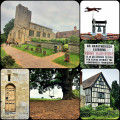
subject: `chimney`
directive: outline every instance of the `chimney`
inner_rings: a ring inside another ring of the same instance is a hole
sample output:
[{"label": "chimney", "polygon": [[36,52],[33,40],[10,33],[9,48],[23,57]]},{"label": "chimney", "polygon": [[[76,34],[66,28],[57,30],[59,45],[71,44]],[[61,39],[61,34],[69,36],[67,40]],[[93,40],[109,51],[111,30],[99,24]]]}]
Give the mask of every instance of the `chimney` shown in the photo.
[{"label": "chimney", "polygon": [[59,32],[58,30],[56,37],[59,38]]},{"label": "chimney", "polygon": [[76,33],[77,28],[78,27],[74,26],[74,30]]}]

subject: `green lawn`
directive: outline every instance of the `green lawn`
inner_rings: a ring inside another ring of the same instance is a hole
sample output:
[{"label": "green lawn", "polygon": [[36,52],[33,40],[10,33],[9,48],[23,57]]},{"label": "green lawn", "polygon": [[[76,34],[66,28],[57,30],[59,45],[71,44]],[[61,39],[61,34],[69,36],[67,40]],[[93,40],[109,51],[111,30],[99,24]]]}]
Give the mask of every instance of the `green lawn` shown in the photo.
[{"label": "green lawn", "polygon": [[52,100],[50,101],[57,100],[62,100],[60,99],[52,99],[42,98],[44,99],[38,98],[31,98],[29,99],[34,101],[35,100]]},{"label": "green lawn", "polygon": [[94,119],[99,120],[106,120],[104,119],[112,120],[112,119],[116,120],[120,117],[110,118],[109,118],[102,116],[104,117],[98,117],[94,116],[96,117],[92,116],[90,117],[80,117],[84,120],[84,119],[87,120],[85,119],[90,120],[96,120]]},{"label": "green lawn", "polygon": [[[7,54],[1,47],[1,58],[3,58],[3,57],[7,56]],[[14,65],[9,68],[23,68],[21,66],[15,63]]]},{"label": "green lawn", "polygon": [[[21,45],[23,46],[19,47],[14,46],[14,48],[18,49],[33,55],[35,56],[42,57],[48,56],[54,54],[56,52],[52,52],[55,50],[52,49],[42,48],[42,52],[45,50],[46,50],[46,55],[43,55],[43,53],[38,53],[35,52],[36,46],[30,45],[24,44],[26,45]],[[24,49],[24,47],[26,47],[29,46],[29,48],[33,48],[35,50],[33,51]]]},{"label": "green lawn", "polygon": [[54,62],[61,65],[65,66],[69,68],[76,68],[79,64],[79,54],[70,53],[70,62],[65,62],[64,59],[65,61],[65,56],[59,57],[53,60],[53,62]]},{"label": "green lawn", "polygon": [[1,48],[1,58],[2,58],[7,55],[5,51]]}]

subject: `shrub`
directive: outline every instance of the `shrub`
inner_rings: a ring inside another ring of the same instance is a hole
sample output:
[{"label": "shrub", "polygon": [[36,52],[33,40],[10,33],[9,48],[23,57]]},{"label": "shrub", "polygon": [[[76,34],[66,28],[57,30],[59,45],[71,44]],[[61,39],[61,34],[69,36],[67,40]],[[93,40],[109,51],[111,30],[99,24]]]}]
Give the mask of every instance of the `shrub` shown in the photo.
[{"label": "shrub", "polygon": [[104,104],[102,105],[100,105],[96,107],[96,111],[106,110],[104,109],[109,108],[109,106]]},{"label": "shrub", "polygon": [[41,44],[39,44],[35,47],[41,47]]},{"label": "shrub", "polygon": [[64,52],[68,51],[68,44],[64,44],[66,45],[63,45],[63,50]]},{"label": "shrub", "polygon": [[88,106],[80,108],[80,111],[81,117],[90,117],[92,112],[94,111],[91,105],[88,105]]},{"label": "shrub", "polygon": [[69,36],[68,41],[71,43],[80,43],[80,38],[74,35],[70,37]]},{"label": "shrub", "polygon": [[72,89],[73,94],[77,97],[79,98],[80,96],[80,90],[75,90],[77,89],[73,90]]},{"label": "shrub", "polygon": [[15,64],[15,60],[9,55],[4,57],[1,59],[1,64],[4,68],[8,68],[14,65]]}]

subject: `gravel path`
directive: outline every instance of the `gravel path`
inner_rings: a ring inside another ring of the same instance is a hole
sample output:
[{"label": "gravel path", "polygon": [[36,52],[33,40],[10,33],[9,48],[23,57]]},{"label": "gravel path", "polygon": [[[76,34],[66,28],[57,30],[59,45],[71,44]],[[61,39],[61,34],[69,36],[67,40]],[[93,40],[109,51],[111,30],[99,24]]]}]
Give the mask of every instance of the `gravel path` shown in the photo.
[{"label": "gravel path", "polygon": [[2,47],[8,55],[10,55],[15,59],[16,63],[22,66],[22,68],[67,68],[63,66],[56,63],[52,62],[52,60],[62,56],[64,55],[64,52],[60,52],[52,55],[41,58],[36,56],[33,56],[33,55],[17,49],[10,46],[5,46],[7,45],[3,44]]},{"label": "gravel path", "polygon": [[65,100],[49,101],[30,101],[30,117],[33,119],[47,119],[45,120],[51,119],[49,120],[57,119],[57,120],[61,119],[65,120],[65,119],[69,120],[73,119],[74,120],[78,119],[80,115],[79,99],[74,99],[76,100]]}]

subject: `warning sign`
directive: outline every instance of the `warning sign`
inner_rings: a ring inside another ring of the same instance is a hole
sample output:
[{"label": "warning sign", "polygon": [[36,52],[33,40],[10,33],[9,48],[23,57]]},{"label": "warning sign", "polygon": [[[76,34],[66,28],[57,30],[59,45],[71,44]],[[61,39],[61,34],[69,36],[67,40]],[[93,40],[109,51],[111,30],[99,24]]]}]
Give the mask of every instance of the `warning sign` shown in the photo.
[{"label": "warning sign", "polygon": [[112,44],[84,44],[84,62],[85,64],[89,64],[104,65],[114,65],[114,45]]}]

